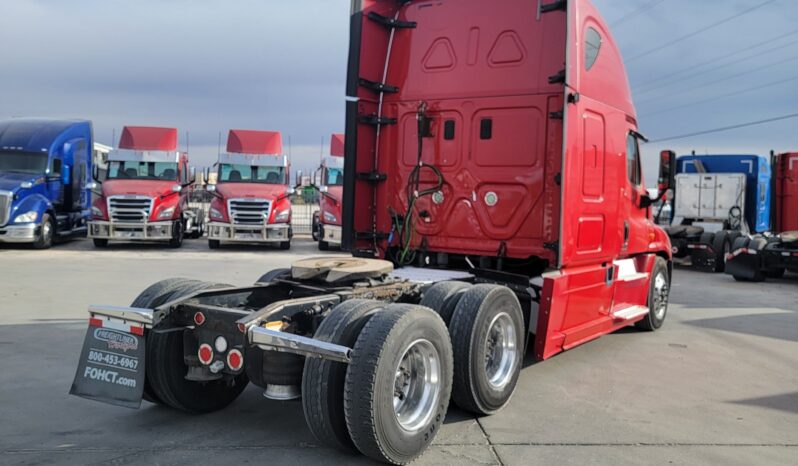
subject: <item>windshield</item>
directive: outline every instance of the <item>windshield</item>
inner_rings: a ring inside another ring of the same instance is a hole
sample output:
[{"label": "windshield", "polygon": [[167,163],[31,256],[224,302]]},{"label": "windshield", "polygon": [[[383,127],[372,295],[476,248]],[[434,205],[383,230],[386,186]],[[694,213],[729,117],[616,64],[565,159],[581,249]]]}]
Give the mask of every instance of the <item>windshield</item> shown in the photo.
[{"label": "windshield", "polygon": [[144,162],[122,161],[111,161],[109,164],[108,179],[133,179],[164,180],[177,181],[178,168],[177,163],[169,162]]},{"label": "windshield", "polygon": [[48,161],[48,153],[42,153],[23,152],[13,151],[0,151],[0,173],[5,172],[13,172],[35,174],[44,174],[46,170]]},{"label": "windshield", "polygon": [[332,186],[336,186],[343,185],[343,170],[339,168],[327,168],[327,177],[326,184]]},{"label": "windshield", "polygon": [[285,184],[285,167],[271,166],[255,166],[236,164],[220,164],[219,171],[218,182],[250,182],[272,184]]}]

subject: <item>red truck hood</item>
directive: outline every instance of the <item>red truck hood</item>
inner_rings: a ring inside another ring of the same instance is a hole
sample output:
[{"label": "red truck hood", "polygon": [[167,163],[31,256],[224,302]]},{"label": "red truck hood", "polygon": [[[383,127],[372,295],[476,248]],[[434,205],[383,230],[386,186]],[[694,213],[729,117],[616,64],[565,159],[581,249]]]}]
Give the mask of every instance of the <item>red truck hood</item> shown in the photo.
[{"label": "red truck hood", "polygon": [[287,185],[255,183],[221,183],[216,186],[216,192],[226,199],[233,198],[252,198],[273,199],[285,195]]},{"label": "red truck hood", "polygon": [[105,197],[119,195],[144,195],[152,197],[163,196],[172,193],[172,187],[179,183],[175,181],[151,180],[111,180],[103,182],[102,187],[103,194]]}]

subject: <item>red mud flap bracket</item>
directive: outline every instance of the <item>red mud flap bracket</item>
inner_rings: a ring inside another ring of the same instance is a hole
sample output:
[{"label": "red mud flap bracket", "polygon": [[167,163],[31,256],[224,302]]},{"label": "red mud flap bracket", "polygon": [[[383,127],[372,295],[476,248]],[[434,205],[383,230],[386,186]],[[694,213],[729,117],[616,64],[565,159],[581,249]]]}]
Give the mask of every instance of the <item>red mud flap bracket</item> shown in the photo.
[{"label": "red mud flap bracket", "polygon": [[74,380],[69,394],[130,408],[140,407],[145,382],[145,328],[152,327],[154,311],[147,309],[107,306],[91,306],[89,324]]}]

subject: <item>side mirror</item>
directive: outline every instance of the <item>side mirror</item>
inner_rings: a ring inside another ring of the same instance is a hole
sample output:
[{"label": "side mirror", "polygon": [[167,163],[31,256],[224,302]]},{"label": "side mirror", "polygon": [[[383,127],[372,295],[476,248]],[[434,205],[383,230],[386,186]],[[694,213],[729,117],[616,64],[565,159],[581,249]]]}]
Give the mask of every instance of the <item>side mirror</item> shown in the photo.
[{"label": "side mirror", "polygon": [[303,172],[300,168],[300,170],[297,170],[296,175],[295,182],[295,186],[304,186],[303,183]]},{"label": "side mirror", "polygon": [[204,184],[208,184],[209,180],[210,173],[210,169],[209,167],[205,167],[203,170],[203,180]]},{"label": "side mirror", "polygon": [[675,184],[676,166],[676,156],[674,152],[669,150],[665,150],[660,153],[660,160],[658,182],[659,197],[661,197],[669,190],[673,188]]},{"label": "side mirror", "polygon": [[205,188],[207,190],[205,191],[212,192],[210,193],[216,192],[216,188],[217,188],[215,184],[207,184]]},{"label": "side mirror", "polygon": [[324,185],[323,185],[319,187],[319,192],[323,193],[327,193],[329,190],[328,186]]},{"label": "side mirror", "polygon": [[189,168],[189,176],[188,183],[193,185],[196,181],[196,167],[192,166],[190,167]]},{"label": "side mirror", "polygon": [[323,172],[322,168],[319,168],[314,174],[314,176],[312,182],[314,186],[321,186],[323,183]]},{"label": "side mirror", "polygon": [[172,190],[172,192],[178,193],[183,190],[181,185],[173,185]]}]

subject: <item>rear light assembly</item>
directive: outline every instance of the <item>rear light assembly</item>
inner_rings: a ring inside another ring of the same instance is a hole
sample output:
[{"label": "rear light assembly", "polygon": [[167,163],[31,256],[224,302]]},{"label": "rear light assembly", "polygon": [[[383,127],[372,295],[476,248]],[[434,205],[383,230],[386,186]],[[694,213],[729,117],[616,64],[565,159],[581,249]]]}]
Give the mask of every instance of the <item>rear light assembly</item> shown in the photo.
[{"label": "rear light assembly", "polygon": [[199,346],[198,353],[198,357],[200,362],[204,365],[209,365],[212,361],[214,355],[213,350],[209,344],[205,343]]},{"label": "rear light assembly", "polygon": [[196,312],[193,317],[194,323],[198,326],[200,326],[204,324],[206,320],[205,315],[201,312]]},{"label": "rear light assembly", "polygon": [[240,370],[243,366],[244,360],[243,355],[238,349],[233,349],[228,352],[226,359],[227,364],[230,369],[234,371]]}]

